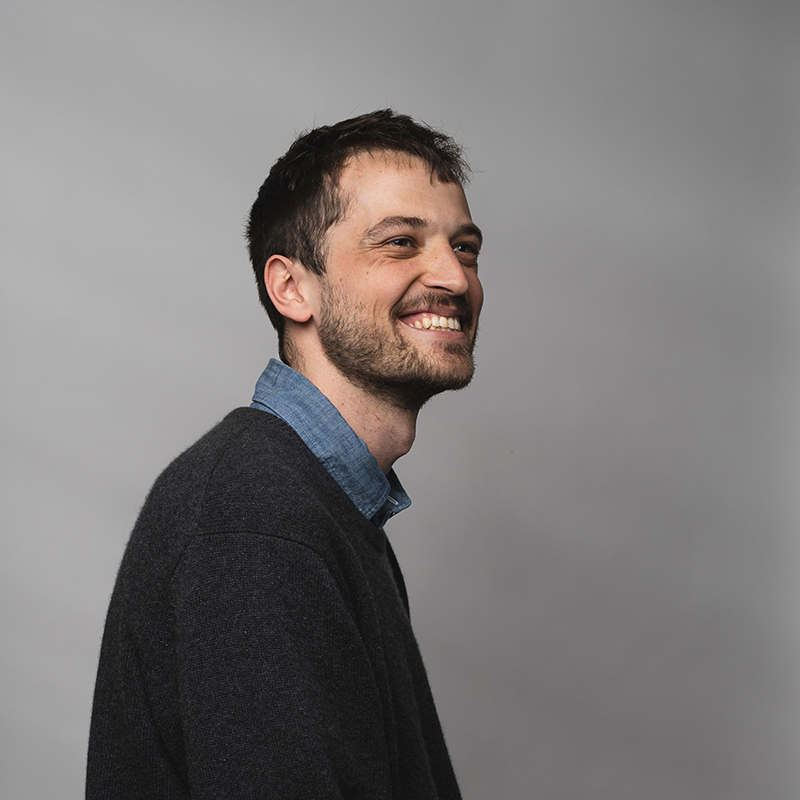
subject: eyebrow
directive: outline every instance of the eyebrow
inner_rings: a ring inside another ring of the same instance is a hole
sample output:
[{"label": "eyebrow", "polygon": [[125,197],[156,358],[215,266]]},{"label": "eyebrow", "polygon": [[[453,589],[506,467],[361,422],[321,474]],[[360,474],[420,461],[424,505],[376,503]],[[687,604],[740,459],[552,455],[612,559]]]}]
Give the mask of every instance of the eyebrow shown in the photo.
[{"label": "eyebrow", "polygon": [[[383,219],[363,233],[362,242],[373,241],[389,233],[399,227],[404,227],[414,229],[430,228],[432,224],[422,218],[402,216],[391,216]],[[483,237],[481,230],[473,223],[466,223],[457,229],[454,236],[470,235],[475,236],[482,245]]]}]

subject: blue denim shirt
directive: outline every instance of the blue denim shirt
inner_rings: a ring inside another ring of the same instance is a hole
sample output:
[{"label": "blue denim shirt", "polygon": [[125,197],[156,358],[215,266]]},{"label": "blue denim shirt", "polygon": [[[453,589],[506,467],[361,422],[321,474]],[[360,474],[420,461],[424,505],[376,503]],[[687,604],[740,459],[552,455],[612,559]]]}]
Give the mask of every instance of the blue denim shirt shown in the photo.
[{"label": "blue denim shirt", "polygon": [[389,519],[412,503],[392,469],[386,476],[381,470],[375,458],[334,406],[307,378],[281,362],[272,358],[257,382],[251,407],[272,413],[292,427],[362,513],[380,529]]}]

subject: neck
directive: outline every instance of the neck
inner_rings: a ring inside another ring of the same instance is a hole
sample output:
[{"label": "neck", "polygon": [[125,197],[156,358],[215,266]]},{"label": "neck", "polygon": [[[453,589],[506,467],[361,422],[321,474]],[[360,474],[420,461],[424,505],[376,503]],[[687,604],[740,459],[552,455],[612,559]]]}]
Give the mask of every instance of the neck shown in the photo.
[{"label": "neck", "polygon": [[375,457],[381,470],[386,474],[392,467],[394,462],[410,450],[415,438],[418,408],[411,409],[399,407],[388,398],[376,396],[354,385],[327,362],[313,362],[301,359],[291,365],[312,382],[331,402]]},{"label": "neck", "polygon": [[375,457],[381,470],[386,474],[397,460],[408,452],[414,443],[418,410],[401,409],[382,399],[366,395],[362,392],[353,392],[351,384],[351,390],[342,396],[320,387],[355,432],[366,444],[369,450]]}]

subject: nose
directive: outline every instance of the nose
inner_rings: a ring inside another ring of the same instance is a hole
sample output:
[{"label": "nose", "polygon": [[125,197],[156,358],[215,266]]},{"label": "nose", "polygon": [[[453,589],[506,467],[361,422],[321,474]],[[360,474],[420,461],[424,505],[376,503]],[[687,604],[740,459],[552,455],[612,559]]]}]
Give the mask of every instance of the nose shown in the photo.
[{"label": "nose", "polygon": [[469,282],[466,269],[448,242],[445,246],[437,247],[428,260],[427,267],[422,279],[426,287],[433,290],[440,290],[456,296],[465,295],[469,287]]}]

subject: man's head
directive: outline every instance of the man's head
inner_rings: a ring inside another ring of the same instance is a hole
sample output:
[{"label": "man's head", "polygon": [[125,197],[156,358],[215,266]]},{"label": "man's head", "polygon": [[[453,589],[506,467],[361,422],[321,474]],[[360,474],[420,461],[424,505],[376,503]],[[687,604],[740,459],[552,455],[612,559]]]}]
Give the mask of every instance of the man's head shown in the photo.
[{"label": "man's head", "polygon": [[[301,136],[273,167],[254,204],[248,227],[249,249],[261,300],[278,332],[281,358],[291,365],[297,356],[291,336],[286,336],[285,304],[278,300],[265,268],[278,260],[312,276],[318,303],[311,323],[328,360],[354,383],[377,392],[383,384],[387,394],[395,394],[409,369],[426,388],[412,392],[404,401],[411,405],[441,390],[465,385],[472,373],[471,353],[482,296],[476,273],[480,233],[471,220],[462,187],[469,172],[458,145],[449,137],[386,109],[315,130]],[[424,349],[436,340],[433,353],[424,354],[407,330],[386,327],[401,319],[427,333]],[[436,331],[435,316],[450,317],[465,331]]]}]

